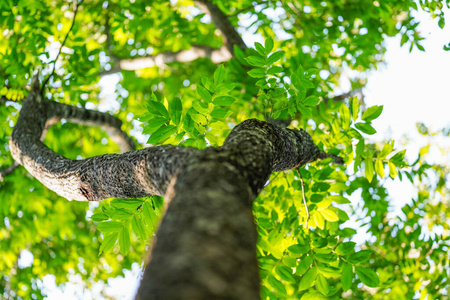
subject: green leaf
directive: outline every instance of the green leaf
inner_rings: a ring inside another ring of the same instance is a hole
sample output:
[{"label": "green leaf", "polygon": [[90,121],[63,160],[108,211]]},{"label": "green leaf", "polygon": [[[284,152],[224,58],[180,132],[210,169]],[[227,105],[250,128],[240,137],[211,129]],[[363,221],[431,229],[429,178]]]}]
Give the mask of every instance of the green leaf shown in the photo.
[{"label": "green leaf", "polygon": [[215,105],[224,106],[228,106],[232,104],[235,100],[233,97],[229,96],[219,96],[214,98],[213,102]]},{"label": "green leaf", "polygon": [[353,254],[348,257],[347,261],[353,264],[356,264],[361,263],[367,261],[370,257],[372,253],[370,250],[362,250]]},{"label": "green leaf", "polygon": [[321,213],[325,220],[329,221],[330,222],[335,222],[339,221],[339,218],[336,213],[332,210],[328,208],[321,210],[318,211]]},{"label": "green leaf", "polygon": [[376,173],[381,177],[379,178],[384,178],[385,175],[383,162],[379,159],[378,158],[375,162],[375,169]]},{"label": "green leaf", "polygon": [[381,114],[383,110],[383,106],[376,106],[378,105],[370,107],[363,113],[362,118],[363,121],[369,122],[379,117]]},{"label": "green leaf", "polygon": [[163,125],[167,123],[168,120],[162,117],[156,117],[155,115],[155,117],[147,122],[146,123],[143,128],[143,133],[146,134],[150,134],[154,132],[158,129]]},{"label": "green leaf", "polygon": [[279,293],[282,295],[287,295],[286,290],[284,285],[272,275],[269,275],[268,279],[268,283]]},{"label": "green leaf", "polygon": [[102,241],[102,244],[100,248],[100,253],[103,252],[105,252],[111,250],[114,246],[116,242],[118,237],[118,233],[116,232],[105,236],[104,237]]},{"label": "green leaf", "polygon": [[353,121],[357,121],[355,120],[357,119],[360,107],[360,104],[358,98],[354,97],[350,100],[350,108]]},{"label": "green leaf", "polygon": [[249,75],[254,78],[261,78],[265,77],[265,69],[261,68],[255,68],[248,71],[248,73]]},{"label": "green leaf", "polygon": [[202,83],[206,89],[207,89],[211,92],[214,93],[215,91],[215,84],[207,77],[203,76],[202,79],[201,77]]},{"label": "green leaf", "polygon": [[287,248],[287,250],[298,255],[306,254],[309,250],[310,252],[310,247],[308,245],[304,245],[296,244],[297,245],[293,245]]},{"label": "green leaf", "polygon": [[182,111],[182,104],[180,98],[176,97],[170,102],[169,107],[169,111],[170,117],[173,123],[177,125],[179,125],[181,119]]},{"label": "green leaf", "polygon": [[281,279],[287,282],[294,283],[295,283],[295,279],[293,275],[292,269],[288,267],[282,265],[278,265],[275,270],[275,272],[279,275]]},{"label": "green leaf", "polygon": [[169,114],[167,110],[163,104],[159,102],[149,100],[148,102],[147,100],[147,107],[148,111],[154,114],[154,115],[158,115],[163,117],[166,119],[170,118],[169,117]]},{"label": "green leaf", "polygon": [[191,110],[189,110],[188,114],[196,114],[197,112],[203,115],[207,115],[209,111],[209,108],[207,104],[199,101],[194,101],[193,103],[193,107],[195,111]]},{"label": "green leaf", "polygon": [[442,29],[444,28],[445,24],[445,18],[441,16],[438,22],[438,26]]},{"label": "green leaf", "polygon": [[196,91],[197,89],[197,94],[204,100],[209,103],[212,99],[212,97],[209,91],[203,87],[199,85],[197,85]]},{"label": "green leaf", "polygon": [[222,83],[216,87],[216,94],[218,95],[223,94],[227,94],[233,90],[235,88],[236,84],[234,83]]},{"label": "green leaf", "polygon": [[279,66],[274,66],[270,67],[267,71],[267,74],[271,75],[275,75],[273,74],[279,73],[283,71],[283,68]]},{"label": "green leaf", "polygon": [[109,217],[103,213],[96,213],[91,216],[91,220],[97,222],[99,222],[104,221],[109,219]]},{"label": "green leaf", "polygon": [[284,56],[285,52],[280,50],[280,51],[275,52],[270,55],[267,60],[267,64],[270,65],[274,64],[276,62],[282,58]]},{"label": "green leaf", "polygon": [[381,151],[377,156],[379,159],[384,159],[392,152],[394,145],[394,141],[391,141],[391,142],[384,144],[383,149]]},{"label": "green leaf", "polygon": [[265,49],[266,53],[270,53],[273,49],[274,45],[273,39],[269,37],[265,41]]},{"label": "green leaf", "polygon": [[322,274],[318,274],[316,280],[316,284],[317,288],[323,295],[327,295],[329,292],[329,285],[327,280]]},{"label": "green leaf", "polygon": [[314,106],[318,104],[320,100],[317,96],[310,95],[312,96],[309,96],[301,102],[305,105],[308,106]]},{"label": "green leaf", "polygon": [[130,237],[129,233],[128,226],[124,226],[119,232],[119,245],[121,253],[126,256],[128,253],[131,245],[130,241]]},{"label": "green leaf", "polygon": [[313,261],[311,256],[307,256],[301,260],[296,268],[296,270],[295,274],[300,276],[304,274],[310,267]]},{"label": "green leaf", "polygon": [[270,51],[265,50],[263,46],[259,42],[255,42],[255,46],[256,50],[261,56],[266,57],[266,51],[268,52]]},{"label": "green leaf", "polygon": [[250,56],[246,58],[247,61],[250,65],[258,67],[263,67],[265,66],[265,62],[264,58],[257,56]]},{"label": "green leaf", "polygon": [[355,269],[356,273],[361,281],[366,285],[370,287],[378,287],[380,283],[380,281],[378,275],[372,270],[367,268],[356,266],[355,265]]},{"label": "green leaf", "polygon": [[156,211],[153,208],[149,201],[145,201],[142,207],[143,217],[144,215],[144,221],[147,225],[151,226],[152,229],[154,229],[154,225],[156,224],[158,218],[157,217]]},{"label": "green leaf", "polygon": [[124,225],[120,222],[116,221],[110,221],[106,222],[103,222],[98,225],[97,228],[99,231],[105,234],[109,233],[118,232],[123,226]]},{"label": "green leaf", "polygon": [[226,75],[226,73],[225,69],[223,65],[220,65],[216,70],[214,73],[214,84],[217,86],[222,83]]},{"label": "green leaf", "polygon": [[120,208],[116,208],[116,209],[109,211],[109,214],[112,219],[119,220],[128,218],[132,216],[133,214],[134,213],[126,209]]},{"label": "green leaf", "polygon": [[393,161],[389,161],[388,163],[389,169],[390,177],[394,179],[395,178],[398,176],[397,168],[396,167],[392,162]]},{"label": "green leaf", "polygon": [[144,200],[138,199],[113,199],[110,204],[114,207],[117,208],[122,208],[134,210],[144,203]]},{"label": "green leaf", "polygon": [[204,125],[208,122],[207,121],[206,117],[200,114],[192,113],[191,111],[190,115],[193,121],[197,123],[198,124]]},{"label": "green leaf", "polygon": [[371,155],[369,155],[365,160],[365,176],[369,182],[373,182],[372,181],[374,174],[374,170],[373,159]]},{"label": "green leaf", "polygon": [[318,271],[326,277],[329,278],[337,277],[341,276],[342,271],[338,268],[321,265],[318,266]]},{"label": "green leaf", "polygon": [[299,290],[305,290],[309,288],[314,282],[316,279],[318,272],[317,274],[317,269],[316,267],[312,267],[311,269],[307,271],[305,275],[303,275],[299,285]]},{"label": "green leaf", "polygon": [[146,242],[147,238],[147,233],[143,223],[140,219],[139,220],[136,214],[131,220],[133,231],[139,238],[142,242]]},{"label": "green leaf", "polygon": [[301,103],[300,102],[297,106],[297,108],[300,112],[301,114],[307,118],[311,117],[312,116],[311,109],[310,107],[307,107]]},{"label": "green leaf", "polygon": [[362,123],[360,122],[355,124],[355,127],[364,133],[371,135],[376,133],[377,131],[368,123]]},{"label": "green leaf", "polygon": [[349,290],[352,284],[353,277],[354,277],[351,264],[345,263],[343,265],[343,271],[341,279],[342,287],[344,291],[345,291]]},{"label": "green leaf", "polygon": [[345,104],[342,104],[339,111],[341,120],[342,128],[343,129],[347,129],[349,126],[351,122],[350,110],[349,109]]},{"label": "green leaf", "polygon": [[166,125],[157,130],[153,133],[151,135],[147,142],[147,143],[151,144],[155,144],[160,142],[166,139],[172,135],[177,132],[177,127],[173,125]]},{"label": "green leaf", "polygon": [[211,116],[214,118],[218,119],[226,117],[228,115],[229,111],[222,108],[214,108],[212,112],[211,111]]},{"label": "green leaf", "polygon": [[343,256],[349,254],[353,252],[356,244],[355,242],[344,242],[336,247],[335,252],[338,255]]}]

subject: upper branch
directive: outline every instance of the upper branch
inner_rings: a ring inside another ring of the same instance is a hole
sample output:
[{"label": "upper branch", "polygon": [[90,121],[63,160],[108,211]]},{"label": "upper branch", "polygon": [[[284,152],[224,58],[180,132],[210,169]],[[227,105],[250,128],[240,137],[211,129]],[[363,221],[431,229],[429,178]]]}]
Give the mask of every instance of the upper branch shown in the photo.
[{"label": "upper branch", "polygon": [[165,52],[155,55],[126,59],[114,58],[115,64],[111,70],[101,72],[100,75],[107,75],[125,70],[132,71],[155,66],[162,67],[169,63],[176,62],[190,62],[200,58],[209,58],[214,63],[219,63],[227,61],[231,58],[231,56],[227,49],[223,47],[219,49],[215,49],[208,46],[196,45],[198,46],[193,46],[189,49],[176,52]]},{"label": "upper branch", "polygon": [[210,15],[211,19],[215,25],[221,32],[225,40],[225,44],[230,54],[234,54],[233,46],[236,45],[244,51],[247,47],[242,38],[231,23],[227,17],[220,9],[217,5],[213,4],[210,0],[197,0],[196,2],[199,7],[206,13]]}]

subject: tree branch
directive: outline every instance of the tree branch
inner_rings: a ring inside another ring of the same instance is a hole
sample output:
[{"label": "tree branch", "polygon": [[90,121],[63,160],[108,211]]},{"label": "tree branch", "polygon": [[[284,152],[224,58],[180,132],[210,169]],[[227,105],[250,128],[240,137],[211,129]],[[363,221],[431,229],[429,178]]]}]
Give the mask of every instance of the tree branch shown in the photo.
[{"label": "tree branch", "polygon": [[0,103],[4,103],[11,102],[16,103],[21,100],[23,99],[17,100],[19,101],[9,99],[4,96],[1,96],[0,99]]},{"label": "tree branch", "polygon": [[120,148],[121,152],[125,152],[133,150],[136,148],[134,141],[123,131],[121,129],[122,121],[115,117],[108,114],[63,104],[55,102],[49,102],[50,111],[48,113],[48,120],[45,128],[47,128],[64,118],[69,122],[83,125],[100,127],[106,131],[109,136]]},{"label": "tree branch", "polygon": [[264,1],[254,1],[253,0],[252,5],[245,7],[239,10],[238,10],[232,14],[228,15],[229,18],[232,18],[238,16],[239,14],[247,12],[254,9],[256,5],[268,4],[269,2],[270,1],[266,1],[262,0]]},{"label": "tree branch", "polygon": [[16,162],[12,162],[14,163],[10,166],[2,170],[0,170],[0,182],[2,182],[4,181],[4,177],[8,175],[14,171],[20,165]]},{"label": "tree branch", "polygon": [[190,62],[200,58],[209,58],[214,63],[221,63],[229,60],[231,56],[226,48],[215,49],[208,46],[196,45],[198,46],[193,46],[189,49],[176,52],[164,52],[153,56],[149,56],[127,59],[120,59],[113,56],[113,61],[115,61],[114,67],[110,70],[101,72],[100,76],[119,72],[123,70],[131,71],[156,66],[163,67],[167,64],[174,62]]},{"label": "tree branch", "polygon": [[230,54],[234,56],[234,52],[233,48],[235,44],[244,51],[247,47],[243,40],[232,24],[230,22],[225,14],[220,10],[218,6],[214,4],[209,0],[197,0],[196,2],[199,7],[206,13],[210,16],[212,21],[216,27],[216,28],[220,30],[223,36],[225,43],[225,45],[228,50]]},{"label": "tree branch", "polygon": [[84,0],[81,0],[79,4],[78,4],[78,0],[74,0],[73,3],[73,17],[71,25],[60,47],[57,55],[54,61],[52,71],[49,75],[43,82],[41,89],[41,93],[42,93],[44,89],[50,78],[54,75],[56,67],[56,63],[68,38],[74,26],[79,6],[82,2]]},{"label": "tree branch", "polygon": [[325,98],[324,100],[325,102],[332,101],[342,101],[348,98],[353,97],[359,95],[363,95],[362,92],[362,88],[356,88],[358,89],[350,90],[349,92],[336,96],[332,98]]}]

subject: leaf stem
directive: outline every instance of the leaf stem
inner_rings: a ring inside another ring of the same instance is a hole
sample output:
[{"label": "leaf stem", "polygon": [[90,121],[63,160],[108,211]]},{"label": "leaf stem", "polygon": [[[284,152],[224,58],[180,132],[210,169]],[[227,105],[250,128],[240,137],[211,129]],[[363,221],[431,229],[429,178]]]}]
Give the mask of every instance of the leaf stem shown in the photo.
[{"label": "leaf stem", "polygon": [[307,217],[306,218],[305,227],[308,228],[308,222],[310,218],[309,210],[307,204],[305,195],[304,186],[304,182],[302,176],[300,172],[300,169],[298,169],[298,172],[301,183],[302,191],[302,196],[304,205],[306,212]]}]

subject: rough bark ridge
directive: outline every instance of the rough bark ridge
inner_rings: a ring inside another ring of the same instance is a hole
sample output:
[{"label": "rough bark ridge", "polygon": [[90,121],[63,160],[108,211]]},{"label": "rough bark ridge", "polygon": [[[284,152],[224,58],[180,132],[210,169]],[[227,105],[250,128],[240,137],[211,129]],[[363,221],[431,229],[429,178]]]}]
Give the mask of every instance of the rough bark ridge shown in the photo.
[{"label": "rough bark ridge", "polygon": [[165,145],[127,152],[119,155],[104,155],[77,161],[67,159],[47,148],[40,140],[48,126],[61,118],[114,128],[120,131],[120,122],[112,116],[44,100],[37,92],[33,90],[24,102],[18,121],[10,140],[10,147],[13,158],[45,185],[69,200],[99,200],[111,197],[132,198],[147,195],[166,195],[167,201],[171,201],[158,232],[151,259],[138,292],[137,299],[259,299],[259,280],[256,256],[256,231],[252,213],[252,202],[261,190],[272,172],[291,169],[312,161],[329,156],[320,151],[306,132],[286,129],[254,119],[245,121],[234,128],[227,138],[223,146],[202,150]]}]

